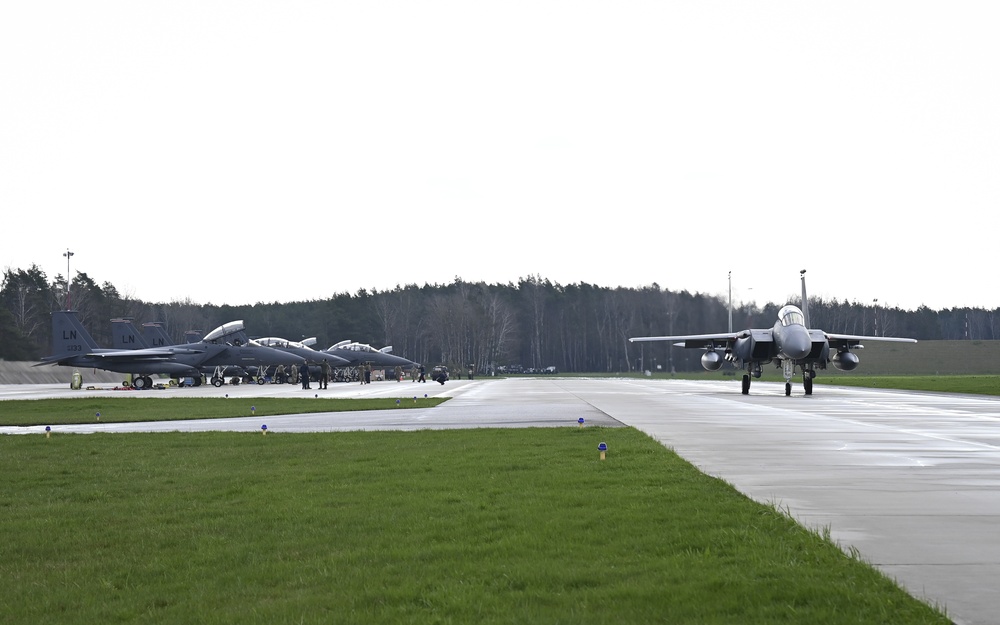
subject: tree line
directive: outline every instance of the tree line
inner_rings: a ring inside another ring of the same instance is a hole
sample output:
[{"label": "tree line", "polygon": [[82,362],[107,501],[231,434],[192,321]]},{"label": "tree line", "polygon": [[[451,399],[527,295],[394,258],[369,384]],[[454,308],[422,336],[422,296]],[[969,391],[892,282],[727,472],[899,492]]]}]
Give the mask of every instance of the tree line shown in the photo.
[{"label": "tree line", "polygon": [[[563,372],[622,372],[640,370],[699,371],[700,350],[671,349],[667,343],[628,343],[629,336],[692,334],[727,331],[729,304],[722,296],[665,289],[656,284],[640,288],[606,287],[584,283],[561,285],[533,275],[505,284],[472,283],[456,278],[451,284],[398,286],[390,290],[361,290],[317,300],[232,306],[180,301],[153,304],[125,295],[109,282],[99,284],[84,272],[77,272],[69,285],[62,274],[50,280],[35,264],[28,269],[5,269],[0,287],[0,360],[36,361],[51,352],[51,311],[72,307],[100,346],[111,347],[111,318],[161,322],[176,343],[184,343],[187,330],[209,331],[229,321],[243,320],[250,336],[276,336],[295,341],[315,336],[319,350],[345,339],[366,343],[378,348],[391,344],[394,353],[429,366],[440,364],[483,372],[506,364],[539,369],[552,366]],[[1000,309],[965,308],[904,310],[854,302],[809,298],[811,325],[832,332],[868,335],[904,336],[925,340],[996,340],[1000,334]],[[741,303],[733,309],[733,328],[771,327],[782,304]]]}]

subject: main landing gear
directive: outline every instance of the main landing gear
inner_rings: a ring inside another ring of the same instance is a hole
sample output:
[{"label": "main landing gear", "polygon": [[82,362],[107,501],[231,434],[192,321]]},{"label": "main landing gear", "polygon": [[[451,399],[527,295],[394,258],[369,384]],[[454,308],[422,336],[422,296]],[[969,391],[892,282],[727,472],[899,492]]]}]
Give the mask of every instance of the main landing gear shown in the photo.
[{"label": "main landing gear", "polygon": [[749,394],[752,378],[761,378],[761,369],[759,363],[756,363],[752,365],[748,365],[747,373],[743,375],[742,380],[741,392],[745,395]]},{"label": "main landing gear", "polygon": [[[132,387],[138,390],[147,389],[152,387],[153,383],[152,378],[148,376],[138,375],[134,375],[131,384]],[[127,380],[123,385],[128,386]]]},{"label": "main landing gear", "polygon": [[[804,391],[807,396],[812,395],[813,391],[813,381],[816,376],[816,371],[810,368],[803,370],[802,380]],[[794,364],[784,360],[782,364],[784,370],[785,382],[785,396],[790,396],[792,388],[791,380],[794,370]],[[751,373],[747,373],[742,376],[741,392],[745,395],[749,395],[752,377],[760,377],[759,369]]]},{"label": "main landing gear", "polygon": [[813,389],[813,381],[816,375],[815,371],[811,369],[803,371],[803,387],[806,395],[812,395]]}]

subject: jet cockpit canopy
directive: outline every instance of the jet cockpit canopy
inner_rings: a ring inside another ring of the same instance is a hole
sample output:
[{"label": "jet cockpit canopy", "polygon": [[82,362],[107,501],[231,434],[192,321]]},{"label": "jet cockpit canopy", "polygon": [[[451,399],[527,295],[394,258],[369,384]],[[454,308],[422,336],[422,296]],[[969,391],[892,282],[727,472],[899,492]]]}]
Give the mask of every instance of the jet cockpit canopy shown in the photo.
[{"label": "jet cockpit canopy", "polygon": [[782,326],[786,327],[792,325],[805,325],[804,315],[798,307],[791,305],[787,305],[779,310],[778,317]]},{"label": "jet cockpit canopy", "polygon": [[337,346],[337,349],[341,349],[346,350],[360,352],[374,352],[379,351],[369,345],[355,342],[351,342],[353,343],[349,343]]},{"label": "jet cockpit canopy", "polygon": [[278,337],[262,337],[264,338],[253,339],[251,343],[269,347],[282,347],[307,348],[303,343],[289,340]]},{"label": "jet cockpit canopy", "polygon": [[242,320],[232,321],[222,325],[208,333],[202,340],[206,342],[222,342],[229,343],[232,339],[241,340],[239,335],[244,335],[244,324]]}]

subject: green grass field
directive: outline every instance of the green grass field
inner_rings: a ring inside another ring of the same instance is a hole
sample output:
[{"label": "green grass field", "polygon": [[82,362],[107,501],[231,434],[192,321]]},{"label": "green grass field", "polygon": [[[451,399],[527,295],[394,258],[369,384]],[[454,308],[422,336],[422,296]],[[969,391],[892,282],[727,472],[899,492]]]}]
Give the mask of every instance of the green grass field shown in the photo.
[{"label": "green grass field", "polygon": [[[0,436],[0,528],[0,613],[8,623],[538,623],[947,623],[949,619],[908,595],[874,569],[774,509],[749,500],[723,482],[704,475],[651,438],[634,429],[533,429],[259,435],[228,433]],[[596,447],[601,440],[609,444],[608,460],[600,461]]]},{"label": "green grass field", "polygon": [[817,378],[817,382],[846,386],[934,392],[941,392],[986,395],[1000,395],[1000,376],[964,375],[960,376],[874,376],[864,377],[858,376],[830,378],[824,379]]},{"label": "green grass field", "polygon": [[35,400],[10,400],[0,402],[0,426],[52,425],[103,422],[165,421],[169,420],[202,419],[345,411],[423,408],[432,407],[444,402],[448,398],[418,397],[411,399],[380,398],[376,399],[299,398],[249,398],[243,399],[163,397],[146,395],[110,398],[93,397]]}]

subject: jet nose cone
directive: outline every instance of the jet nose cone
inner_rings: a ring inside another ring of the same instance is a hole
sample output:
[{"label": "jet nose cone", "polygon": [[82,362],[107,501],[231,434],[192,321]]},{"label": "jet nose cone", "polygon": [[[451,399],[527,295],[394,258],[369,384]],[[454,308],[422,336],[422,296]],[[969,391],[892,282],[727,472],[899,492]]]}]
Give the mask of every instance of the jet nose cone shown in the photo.
[{"label": "jet nose cone", "polygon": [[804,358],[810,353],[812,345],[808,333],[802,328],[794,327],[790,327],[783,333],[782,350],[787,357],[795,360]]}]

